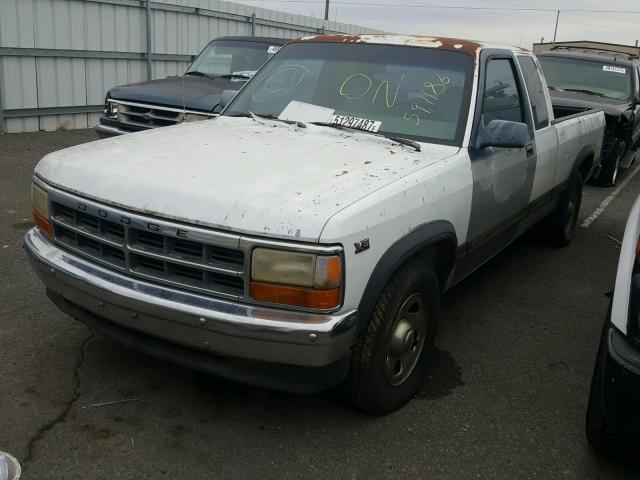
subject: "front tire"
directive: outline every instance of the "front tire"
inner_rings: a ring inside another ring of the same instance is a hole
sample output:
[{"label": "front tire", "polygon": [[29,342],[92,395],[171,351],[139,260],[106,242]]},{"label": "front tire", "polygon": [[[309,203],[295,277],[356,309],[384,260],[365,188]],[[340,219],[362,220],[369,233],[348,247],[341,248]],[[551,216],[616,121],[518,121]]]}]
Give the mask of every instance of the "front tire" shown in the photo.
[{"label": "front tire", "polygon": [[379,298],[367,326],[361,331],[352,352],[351,368],[344,386],[345,401],[360,410],[377,415],[395,411],[412,399],[424,382],[428,362],[434,347],[440,296],[439,281],[434,269],[427,257],[417,256],[403,264],[390,279]]}]

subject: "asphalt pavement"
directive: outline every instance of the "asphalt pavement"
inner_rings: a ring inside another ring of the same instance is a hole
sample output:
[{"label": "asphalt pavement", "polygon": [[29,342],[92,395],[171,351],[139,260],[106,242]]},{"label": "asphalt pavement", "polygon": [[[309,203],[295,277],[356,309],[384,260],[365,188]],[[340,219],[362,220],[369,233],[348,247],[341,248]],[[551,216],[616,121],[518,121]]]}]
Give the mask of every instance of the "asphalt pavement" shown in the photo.
[{"label": "asphalt pavement", "polygon": [[[214,378],[128,351],[60,313],[46,297],[21,248],[21,237],[31,225],[29,191],[31,173],[38,160],[49,151],[97,139],[91,130],[0,135],[0,451],[12,452],[23,464],[23,479],[252,479],[495,478],[638,479],[639,467],[605,462],[592,453],[584,436],[584,420],[589,384],[608,301],[605,294],[612,290],[626,217],[640,189],[640,174],[634,176],[589,228],[579,227],[574,244],[561,250],[545,245],[535,231],[527,234],[444,296],[436,353],[429,377],[415,400],[399,411],[379,418],[359,414],[342,405],[331,392],[308,397],[261,389]],[[613,190],[586,185],[580,219],[586,219]]]}]

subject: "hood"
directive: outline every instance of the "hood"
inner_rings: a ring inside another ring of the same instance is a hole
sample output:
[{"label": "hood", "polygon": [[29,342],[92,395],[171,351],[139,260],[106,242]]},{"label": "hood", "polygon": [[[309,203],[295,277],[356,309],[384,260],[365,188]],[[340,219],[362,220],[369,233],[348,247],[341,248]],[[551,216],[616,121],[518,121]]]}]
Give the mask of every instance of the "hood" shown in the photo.
[{"label": "hood", "polygon": [[557,90],[550,90],[551,99],[553,106],[574,108],[582,110],[592,108],[601,108],[606,115],[618,117],[625,111],[630,108],[630,104],[625,101],[618,100],[582,93]]},{"label": "hood", "polygon": [[164,79],[148,81],[128,85],[113,87],[108,93],[113,99],[169,106],[209,112],[217,105],[223,90],[239,90],[246,82],[221,78],[209,78],[190,75],[169,77]]},{"label": "hood", "polygon": [[336,213],[365,196],[409,174],[453,155],[459,151],[458,147],[423,144],[421,152],[385,138],[364,133],[311,125],[304,128],[279,122],[222,116],[216,119],[150,130],[80,145],[46,155],[36,167],[36,175],[53,186],[102,202],[139,212],[193,224],[241,233],[317,242],[327,221]]}]

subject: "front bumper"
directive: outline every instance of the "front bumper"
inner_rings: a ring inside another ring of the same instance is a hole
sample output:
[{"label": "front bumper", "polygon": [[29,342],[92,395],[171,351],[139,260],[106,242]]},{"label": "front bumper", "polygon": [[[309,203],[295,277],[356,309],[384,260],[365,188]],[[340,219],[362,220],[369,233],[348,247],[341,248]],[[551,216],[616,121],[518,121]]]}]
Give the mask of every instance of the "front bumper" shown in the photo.
[{"label": "front bumper", "polygon": [[24,236],[24,247],[36,272],[46,287],[49,295],[61,310],[92,327],[144,352],[195,368],[249,383],[295,391],[308,392],[317,391],[339,383],[346,375],[350,348],[355,340],[357,311],[330,315],[297,312],[242,304],[177,290],[126,276],[96,265],[58,247],[38,229],[34,228]]},{"label": "front bumper", "polygon": [[640,349],[630,344],[623,334],[610,324],[605,334],[606,355],[604,361],[602,380],[604,384],[603,393],[603,403],[606,414],[610,419],[623,428],[631,430],[634,441],[640,445]]}]

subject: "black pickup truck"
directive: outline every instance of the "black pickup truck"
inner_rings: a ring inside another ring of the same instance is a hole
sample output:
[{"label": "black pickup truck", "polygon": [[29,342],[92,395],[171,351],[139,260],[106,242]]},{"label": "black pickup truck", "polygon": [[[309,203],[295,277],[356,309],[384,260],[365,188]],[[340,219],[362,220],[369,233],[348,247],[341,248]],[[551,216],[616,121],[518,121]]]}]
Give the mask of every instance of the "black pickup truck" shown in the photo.
[{"label": "black pickup truck", "polygon": [[219,37],[208,44],[189,67],[183,76],[176,76],[110,88],[106,96],[104,113],[95,129],[99,136],[104,137],[117,135],[189,121],[196,121],[216,116],[220,110],[220,99],[224,90],[238,91],[267,60],[290,40],[283,38],[255,37]]},{"label": "black pickup truck", "polygon": [[603,145],[601,168],[595,174],[593,179],[599,184],[605,186],[615,186],[620,168],[627,168],[634,162],[637,150],[640,145],[640,58],[636,55],[596,49],[571,47],[556,47],[550,51],[537,54],[550,91],[553,107],[557,117],[569,115],[595,107],[603,110],[606,117],[606,127]]}]

